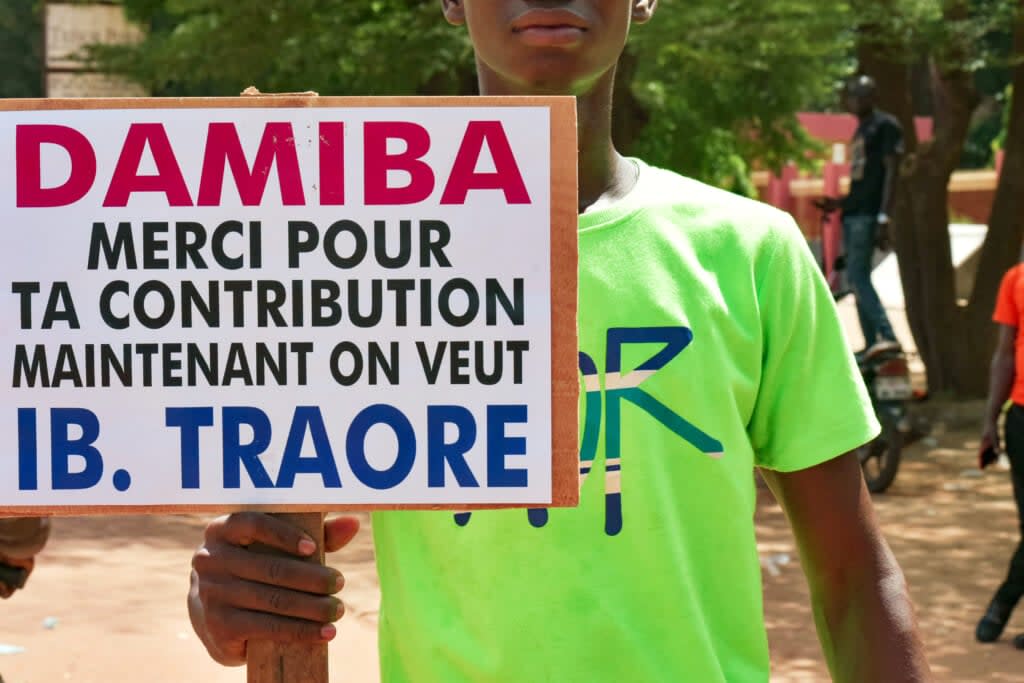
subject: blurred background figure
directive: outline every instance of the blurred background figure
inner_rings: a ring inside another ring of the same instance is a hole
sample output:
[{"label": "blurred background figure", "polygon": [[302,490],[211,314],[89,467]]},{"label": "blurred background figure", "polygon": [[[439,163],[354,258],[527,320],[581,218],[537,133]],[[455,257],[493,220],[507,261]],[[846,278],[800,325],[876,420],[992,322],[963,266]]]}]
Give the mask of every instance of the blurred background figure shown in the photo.
[{"label": "blurred background figure", "polygon": [[896,337],[889,319],[871,280],[872,260],[876,248],[888,249],[890,241],[890,225],[889,214],[899,159],[904,152],[902,127],[896,118],[876,107],[876,83],[871,77],[862,75],[849,82],[844,92],[846,109],[858,118],[858,125],[850,147],[851,160],[849,193],[843,198],[826,197],[819,205],[827,211],[842,210],[843,243],[848,281],[855,297],[858,315],[865,342],[866,350],[877,344],[896,344]]}]

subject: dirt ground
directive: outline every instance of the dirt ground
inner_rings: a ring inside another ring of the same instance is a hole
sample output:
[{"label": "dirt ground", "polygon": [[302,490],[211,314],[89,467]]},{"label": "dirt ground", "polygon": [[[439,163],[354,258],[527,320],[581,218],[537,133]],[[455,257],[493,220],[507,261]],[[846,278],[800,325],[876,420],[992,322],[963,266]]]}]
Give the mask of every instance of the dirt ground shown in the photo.
[{"label": "dirt ground", "polygon": [[[1015,634],[1024,632],[1024,610],[1018,610],[1000,642],[993,645],[977,645],[972,633],[992,594],[1005,575],[1010,556],[1019,537],[1011,487],[1005,465],[981,473],[976,467],[977,432],[967,426],[981,423],[971,410],[957,417],[953,430],[939,420],[930,438],[909,448],[893,487],[887,493],[875,497],[876,510],[889,541],[907,577],[936,681],[961,683],[1000,682],[1024,683],[1024,651],[1014,650],[1010,642]],[[765,568],[766,618],[773,655],[774,682],[799,683],[830,680],[814,639],[806,587],[795,559],[789,564]],[[793,540],[781,512],[769,495],[763,495],[758,514],[758,533],[763,556],[768,562],[779,555],[795,557]]]},{"label": "dirt ground", "polygon": [[[201,536],[202,519],[196,517],[61,519],[27,591],[0,605],[0,673],[6,683],[137,683],[240,683],[246,679],[243,669],[224,669],[210,662],[191,631],[184,605],[190,555]],[[876,499],[878,511],[892,545],[907,574],[937,681],[1024,683],[1024,652],[1013,650],[1007,639],[990,647],[973,642],[973,626],[1003,573],[1017,532],[1006,471],[990,471],[981,476],[973,467],[974,431],[966,426],[952,428],[940,422],[931,440],[913,446],[891,492]],[[813,629],[804,581],[784,517],[769,496],[763,495],[759,508],[758,529],[765,566],[766,612],[773,655],[774,683],[828,681]],[[331,560],[346,571],[349,582],[344,594],[350,610],[330,651],[332,680],[370,683],[378,681],[375,653],[377,586],[369,534],[364,530],[354,544]],[[1024,633],[1024,613],[1022,609],[1006,634]]]}]

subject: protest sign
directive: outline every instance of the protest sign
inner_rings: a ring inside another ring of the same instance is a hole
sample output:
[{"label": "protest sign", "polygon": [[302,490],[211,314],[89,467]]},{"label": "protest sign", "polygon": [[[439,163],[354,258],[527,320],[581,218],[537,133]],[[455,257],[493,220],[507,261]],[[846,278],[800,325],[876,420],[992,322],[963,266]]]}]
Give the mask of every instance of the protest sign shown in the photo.
[{"label": "protest sign", "polygon": [[0,514],[57,514],[258,509],[278,511],[574,505],[577,499],[576,202],[575,108],[572,98],[277,98],[177,100],[28,100],[0,102],[0,299],[0,365],[6,374],[0,409]]}]

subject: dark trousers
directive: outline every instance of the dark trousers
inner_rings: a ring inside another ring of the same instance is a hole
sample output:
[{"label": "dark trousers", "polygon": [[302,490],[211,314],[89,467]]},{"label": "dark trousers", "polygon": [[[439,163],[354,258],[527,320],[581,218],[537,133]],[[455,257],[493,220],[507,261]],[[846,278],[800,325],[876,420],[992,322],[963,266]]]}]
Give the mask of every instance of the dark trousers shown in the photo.
[{"label": "dark trousers", "polygon": [[1013,487],[1021,533],[1021,539],[1011,561],[1007,578],[996,594],[995,599],[1002,604],[1013,608],[1024,595],[1024,407],[1014,404],[1007,414],[1005,432],[1006,451],[1011,462]]}]

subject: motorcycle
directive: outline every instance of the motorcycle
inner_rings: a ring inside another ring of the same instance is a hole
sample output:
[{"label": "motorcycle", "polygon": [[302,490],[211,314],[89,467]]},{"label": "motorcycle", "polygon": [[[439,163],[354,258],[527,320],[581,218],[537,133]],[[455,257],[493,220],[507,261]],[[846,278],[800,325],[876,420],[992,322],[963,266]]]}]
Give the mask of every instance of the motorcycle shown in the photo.
[{"label": "motorcycle", "polygon": [[[907,355],[897,342],[881,342],[870,347],[857,356],[857,362],[881,427],[879,436],[856,450],[868,489],[873,493],[882,493],[890,487],[898,473],[903,448],[922,436],[921,425],[915,423],[909,413],[910,403],[924,398],[915,393],[912,385]],[[844,283],[845,257],[840,254],[833,265],[829,284],[836,302],[852,293]],[[822,202],[815,202],[816,206],[823,212],[821,218],[823,227],[834,209]]]},{"label": "motorcycle", "polygon": [[856,451],[868,489],[873,493],[882,493],[890,487],[898,473],[903,449],[915,437],[915,429],[908,410],[910,403],[917,398],[912,386],[907,356],[898,343],[884,342],[867,349],[857,361],[881,427],[881,432],[874,440],[860,447]]}]

